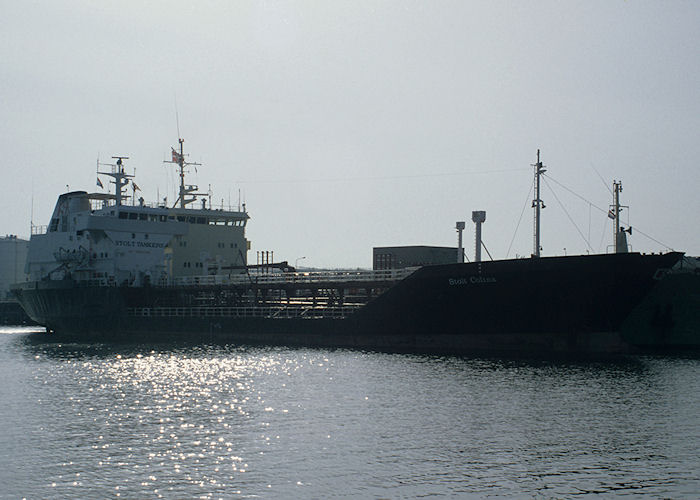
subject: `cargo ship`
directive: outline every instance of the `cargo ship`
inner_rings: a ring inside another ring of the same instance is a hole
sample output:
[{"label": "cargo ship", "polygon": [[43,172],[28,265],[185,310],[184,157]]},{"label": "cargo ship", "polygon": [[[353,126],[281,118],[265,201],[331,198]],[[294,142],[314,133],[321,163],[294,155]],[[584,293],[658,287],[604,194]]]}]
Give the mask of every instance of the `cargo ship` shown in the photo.
[{"label": "cargo ship", "polygon": [[[123,339],[146,341],[189,341],[344,347],[419,352],[539,354],[558,353],[617,353],[635,350],[635,339],[620,330],[625,320],[684,254],[678,252],[650,255],[627,252],[625,229],[615,225],[616,253],[554,257],[540,256],[539,228],[541,206],[539,180],[545,170],[538,157],[535,167],[535,243],[531,258],[464,262],[461,247],[453,262],[395,269],[301,272],[284,261],[275,263],[267,253],[253,265],[248,263],[249,244],[245,232],[249,217],[245,206],[213,208],[206,195],[184,181],[188,163],[181,138],[178,150],[172,148],[172,162],[179,171],[179,195],[171,207],[166,201],[148,205],[142,197],[135,201],[138,188],[124,168],[127,157],[112,157],[116,162],[98,168],[98,176],[109,177],[115,188],[109,193],[68,192],[60,195],[48,225],[32,229],[26,265],[28,281],[12,285],[13,292],[28,315],[52,336],[102,342]],[[620,204],[617,196],[611,214],[619,219]]]}]

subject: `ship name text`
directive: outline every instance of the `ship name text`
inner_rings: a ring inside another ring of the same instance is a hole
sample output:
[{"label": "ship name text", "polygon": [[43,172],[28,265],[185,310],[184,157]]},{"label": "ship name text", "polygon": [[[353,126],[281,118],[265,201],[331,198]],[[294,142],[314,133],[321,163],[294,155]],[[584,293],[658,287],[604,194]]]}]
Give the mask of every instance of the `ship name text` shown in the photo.
[{"label": "ship name text", "polygon": [[115,243],[116,246],[127,247],[135,247],[156,248],[164,248],[165,244],[164,243],[133,240],[116,240]]},{"label": "ship name text", "polygon": [[472,276],[468,278],[449,278],[448,282],[450,286],[456,286],[473,284],[492,283],[497,282],[496,278],[491,276]]}]

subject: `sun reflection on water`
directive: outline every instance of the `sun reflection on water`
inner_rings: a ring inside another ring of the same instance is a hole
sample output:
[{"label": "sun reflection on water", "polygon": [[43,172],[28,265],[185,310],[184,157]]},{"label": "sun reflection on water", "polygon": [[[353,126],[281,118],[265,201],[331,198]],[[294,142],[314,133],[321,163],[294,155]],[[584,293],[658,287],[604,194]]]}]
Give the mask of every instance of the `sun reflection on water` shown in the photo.
[{"label": "sun reflection on water", "polygon": [[[206,499],[225,492],[229,494],[259,476],[250,465],[280,439],[279,433],[270,433],[271,416],[288,414],[290,408],[277,408],[266,402],[265,393],[273,384],[284,390],[288,378],[305,366],[319,366],[318,359],[288,359],[280,349],[257,350],[254,354],[244,349],[212,347],[157,351],[120,350],[116,352],[95,352],[95,347],[68,349],[64,346],[53,346],[54,351],[35,355],[39,359],[54,356],[63,347],[59,378],[72,379],[78,389],[66,395],[72,436],[80,441],[79,455],[100,456],[93,467],[85,467],[86,456],[80,460],[81,468],[92,470],[81,477],[75,460],[62,463],[66,472],[51,480],[52,485],[77,487],[96,482],[107,486],[114,475],[120,478],[114,494],[140,494],[148,491],[159,497],[185,491],[186,485],[200,487]],[[66,482],[68,477],[76,477],[75,484]],[[51,366],[55,378],[56,365]]]}]

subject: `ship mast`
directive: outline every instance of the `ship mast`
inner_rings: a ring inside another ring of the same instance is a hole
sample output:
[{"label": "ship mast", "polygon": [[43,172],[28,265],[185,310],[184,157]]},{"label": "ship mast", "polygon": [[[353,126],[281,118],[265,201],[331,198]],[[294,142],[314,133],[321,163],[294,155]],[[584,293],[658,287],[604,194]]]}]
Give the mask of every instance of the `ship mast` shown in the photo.
[{"label": "ship mast", "polygon": [[541,248],[540,241],[540,210],[545,208],[545,204],[540,198],[540,177],[546,170],[540,160],[540,151],[538,148],[537,153],[537,163],[532,165],[535,169],[534,173],[535,177],[535,198],[532,203],[532,207],[535,209],[534,214],[534,248],[533,257],[540,257]]},{"label": "ship mast", "polygon": [[110,176],[114,178],[115,190],[115,200],[116,206],[121,206],[123,197],[122,190],[128,183],[130,178],[135,176],[124,173],[123,160],[129,159],[129,157],[113,156],[112,158],[117,160],[116,164],[112,165],[112,172],[98,172],[98,174]]},{"label": "ship mast", "polygon": [[629,232],[631,235],[632,228],[625,229],[624,227],[620,228],[620,214],[623,208],[629,208],[620,204],[620,193],[622,190],[622,181],[613,181],[613,203],[610,210],[609,215],[614,221],[614,238],[613,240],[615,253],[628,253],[627,238],[625,233]]},{"label": "ship mast", "polygon": [[[190,203],[196,201],[196,192],[199,186],[193,185],[185,185],[185,167],[192,165],[201,165],[200,163],[186,162],[184,158],[184,139],[179,138],[179,153],[172,148],[172,161],[166,163],[174,163],[178,165],[179,169],[180,182],[178,199],[175,201],[174,207],[180,204],[180,208],[185,208]],[[188,194],[193,196],[188,198]]]}]

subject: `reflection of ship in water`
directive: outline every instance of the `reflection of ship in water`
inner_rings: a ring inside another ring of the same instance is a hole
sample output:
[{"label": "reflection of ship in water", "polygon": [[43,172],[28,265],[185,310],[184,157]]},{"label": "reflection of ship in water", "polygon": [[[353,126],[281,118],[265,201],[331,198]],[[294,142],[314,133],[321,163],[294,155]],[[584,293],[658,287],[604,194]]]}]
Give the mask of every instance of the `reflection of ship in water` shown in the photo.
[{"label": "reflection of ship in water", "polygon": [[[172,150],[172,161],[179,168],[180,188],[177,203],[148,205],[142,200],[127,206],[126,186],[131,183],[133,198],[138,188],[124,169],[122,156],[109,169],[98,174],[113,177],[114,194],[78,192],[61,194],[47,229],[33,231],[27,264],[29,281],[15,285],[14,292],[29,315],[53,333],[85,339],[112,340],[122,335],[143,340],[193,338],[242,342],[353,347],[426,351],[540,353],[624,352],[634,347],[637,339],[620,335],[622,322],[657,284],[657,278],[681,259],[680,252],[652,255],[627,252],[625,229],[616,225],[615,240],[619,252],[608,254],[540,258],[539,230],[539,176],[545,171],[539,159],[535,165],[535,249],[532,258],[463,263],[461,250],[453,254],[452,263],[360,271],[298,272],[291,266],[266,260],[249,266],[246,255],[250,247],[244,233],[249,217],[245,209],[216,208],[194,186],[185,184],[185,156],[181,139],[179,152]],[[611,214],[619,221],[619,191]],[[484,212],[475,212],[478,229]],[[197,200],[202,207],[189,207]]]}]

